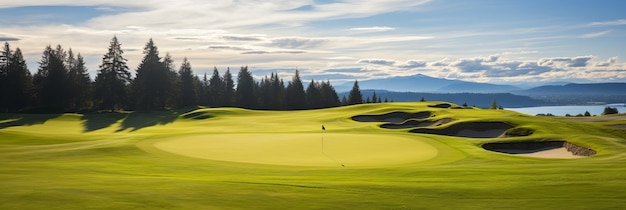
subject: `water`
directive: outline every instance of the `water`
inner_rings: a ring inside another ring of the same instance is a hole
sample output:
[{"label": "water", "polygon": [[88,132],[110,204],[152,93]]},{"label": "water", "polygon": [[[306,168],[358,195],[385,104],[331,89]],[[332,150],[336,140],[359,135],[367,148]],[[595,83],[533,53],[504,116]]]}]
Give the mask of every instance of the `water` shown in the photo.
[{"label": "water", "polygon": [[558,116],[564,116],[567,114],[574,116],[578,114],[584,114],[586,110],[592,115],[601,115],[605,107],[609,106],[618,109],[619,113],[623,113],[626,112],[626,104],[621,103],[621,104],[594,105],[576,106],[543,106],[535,107],[513,108],[507,108],[507,110],[511,110],[531,115],[544,114],[549,113]]}]

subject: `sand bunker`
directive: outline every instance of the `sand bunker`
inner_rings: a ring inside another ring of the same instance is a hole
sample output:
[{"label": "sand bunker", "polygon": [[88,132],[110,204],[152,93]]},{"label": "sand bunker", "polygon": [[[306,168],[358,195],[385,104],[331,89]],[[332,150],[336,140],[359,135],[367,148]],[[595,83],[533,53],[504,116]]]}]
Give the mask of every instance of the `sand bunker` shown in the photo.
[{"label": "sand bunker", "polygon": [[422,112],[413,113],[399,112],[393,112],[385,114],[379,115],[360,115],[352,117],[352,120],[360,122],[380,122],[397,123],[401,123],[409,119],[423,119],[431,117],[432,112],[424,111]]},{"label": "sand bunker", "polygon": [[451,108],[452,106],[451,104],[443,103],[439,104],[433,105],[428,105],[428,107],[435,108]]},{"label": "sand bunker", "polygon": [[450,118],[443,118],[443,119],[432,121],[434,120],[415,120],[411,119],[399,124],[395,123],[390,123],[384,124],[380,126],[381,128],[392,129],[414,128],[421,127],[435,126],[439,126],[454,121],[454,119]]},{"label": "sand bunker", "polygon": [[439,150],[418,138],[392,135],[338,134],[324,134],[323,141],[320,133],[290,134],[264,134],[223,134],[190,136],[159,140],[154,143],[154,147],[167,152],[190,157],[221,161],[262,164],[298,166],[308,166],[341,167],[342,163],[345,167],[382,166],[413,163],[428,160],[437,156]]},{"label": "sand bunker", "polygon": [[409,131],[414,133],[431,134],[451,136],[465,137],[474,138],[495,138],[503,135],[505,131],[515,126],[502,122],[461,122],[442,129],[423,128],[419,128]]},{"label": "sand bunker", "polygon": [[542,142],[520,142],[498,143],[489,143],[482,145],[483,148],[490,151],[515,155],[520,156],[547,158],[578,158],[593,155],[597,152],[593,150],[575,145],[565,141],[544,141]]}]

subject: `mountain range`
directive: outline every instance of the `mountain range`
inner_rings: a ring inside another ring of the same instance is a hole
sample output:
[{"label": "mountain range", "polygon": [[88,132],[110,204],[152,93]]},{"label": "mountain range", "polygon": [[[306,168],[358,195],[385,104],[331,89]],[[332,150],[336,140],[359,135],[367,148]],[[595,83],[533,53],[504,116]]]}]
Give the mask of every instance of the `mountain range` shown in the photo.
[{"label": "mountain range", "polygon": [[[378,79],[359,81],[360,89],[385,90],[395,92],[411,92],[434,93],[511,93],[521,95],[529,95],[533,96],[542,95],[626,95],[626,83],[591,83],[581,84],[571,83],[560,85],[546,85],[525,89],[512,85],[507,85],[464,81],[430,77],[422,74],[408,76],[402,76]],[[335,86],[336,90],[340,92],[348,91],[353,87],[353,82],[348,82]]]},{"label": "mountain range", "polygon": [[[517,86],[486,83],[481,83],[430,77],[422,74],[404,76],[358,81],[364,98],[371,96],[375,91],[379,97],[394,101],[418,101],[423,97],[427,100],[449,101],[455,103],[465,103],[482,107],[489,106],[494,99],[506,107],[520,107],[550,105],[580,105],[592,103],[623,103],[626,99],[626,83],[589,83],[581,84],[571,83],[555,85],[546,85],[524,89]],[[347,96],[347,92],[353,87],[353,81],[335,86],[340,96]]]}]

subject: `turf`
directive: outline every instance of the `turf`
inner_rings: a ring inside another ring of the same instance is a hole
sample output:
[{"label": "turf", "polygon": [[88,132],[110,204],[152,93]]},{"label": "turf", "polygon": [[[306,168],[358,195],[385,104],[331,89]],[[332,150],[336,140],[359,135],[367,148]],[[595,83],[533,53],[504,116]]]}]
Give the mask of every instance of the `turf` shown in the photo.
[{"label": "turf", "polygon": [[[626,131],[607,125],[626,124],[622,118],[581,122],[551,117],[536,117],[504,110],[458,109],[428,107],[439,103],[394,103],[370,104],[306,111],[256,111],[232,108],[216,108],[145,113],[112,113],[45,115],[0,115],[0,209],[318,209],[612,209],[623,209],[626,205],[626,165]],[[394,112],[416,113],[421,111],[433,112],[432,120],[451,118],[457,120],[431,129],[445,129],[458,123],[475,122],[501,122],[534,130],[530,136],[499,138],[470,138],[440,135],[410,133],[410,129],[391,129],[379,128],[385,122],[357,122],[350,119],[358,115],[377,115]],[[574,159],[548,159],[516,156],[484,150],[480,145],[493,142],[554,141],[561,140],[594,149],[598,154],[589,157]],[[321,124],[327,129],[322,133]]]}]

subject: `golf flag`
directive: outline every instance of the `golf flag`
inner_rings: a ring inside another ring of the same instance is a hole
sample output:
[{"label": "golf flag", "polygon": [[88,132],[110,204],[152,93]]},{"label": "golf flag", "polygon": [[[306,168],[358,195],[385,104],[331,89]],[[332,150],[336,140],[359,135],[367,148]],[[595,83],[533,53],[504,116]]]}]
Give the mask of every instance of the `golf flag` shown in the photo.
[{"label": "golf flag", "polygon": [[325,131],[325,128],[322,124],[322,130]]}]

